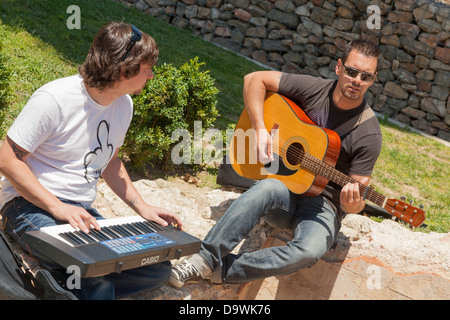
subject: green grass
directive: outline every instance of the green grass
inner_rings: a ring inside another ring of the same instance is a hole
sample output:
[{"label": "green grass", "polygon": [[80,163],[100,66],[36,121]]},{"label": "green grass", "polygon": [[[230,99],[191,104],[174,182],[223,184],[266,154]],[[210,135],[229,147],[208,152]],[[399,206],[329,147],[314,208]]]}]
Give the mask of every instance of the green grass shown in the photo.
[{"label": "green grass", "polygon": [[[71,0],[2,0],[0,4],[0,27],[6,36],[0,40],[4,43],[3,50],[8,60],[8,66],[12,69],[11,82],[14,94],[10,107],[9,121],[15,118],[17,111],[22,108],[35,90],[49,81],[76,73],[78,65],[83,62],[94,35],[103,24],[112,20],[132,23],[155,38],[160,48],[160,56],[159,63],[171,63],[178,67],[196,56],[205,63],[205,69],[209,70],[220,92],[218,98],[218,108],[220,115],[216,123],[217,128],[223,129],[236,122],[243,106],[242,93],[243,75],[263,68],[233,53],[218,47],[192,35],[187,31],[178,29],[143,13],[108,0],[77,0],[76,4],[81,8],[81,30],[68,30],[65,23],[70,14],[65,13],[68,6],[75,3]],[[450,178],[450,149],[433,140],[397,127],[382,120],[382,128],[384,141],[382,151],[374,172],[372,182],[379,191],[389,198],[397,198],[403,195],[409,200],[413,199],[416,205],[423,203],[427,214],[426,227],[423,231],[450,232]],[[201,180],[210,185],[214,185],[215,169],[200,173]]]},{"label": "green grass", "polygon": [[381,121],[383,138],[383,146],[373,174],[372,182],[382,194],[390,198],[398,198],[403,195],[408,201],[413,200],[413,206],[423,205],[427,216],[426,224],[428,225],[427,230],[438,232],[449,232],[450,226],[450,148],[439,142],[409,130],[400,128],[385,121]]},{"label": "green grass", "polygon": [[179,29],[145,14],[134,8],[127,8],[120,4],[107,0],[77,0],[76,4],[81,8],[81,29],[69,30],[66,26],[66,21],[69,16],[66,12],[68,6],[75,3],[71,0],[3,0],[0,4],[0,19],[11,34],[11,39],[8,39],[5,50],[11,55],[11,62],[19,71],[14,80],[21,82],[27,82],[25,86],[17,85],[18,94],[17,103],[23,106],[30,93],[49,80],[76,73],[76,69],[84,60],[93,38],[102,25],[110,21],[122,21],[135,24],[139,28],[152,36],[156,41],[160,49],[159,63],[170,63],[179,67],[196,56],[205,63],[205,69],[210,70],[212,76],[216,81],[216,86],[220,91],[218,98],[218,109],[221,115],[215,124],[220,128],[225,128],[229,122],[235,122],[242,109],[242,89],[243,75],[263,68],[231,52],[222,49],[197,37],[192,36],[188,31]]}]

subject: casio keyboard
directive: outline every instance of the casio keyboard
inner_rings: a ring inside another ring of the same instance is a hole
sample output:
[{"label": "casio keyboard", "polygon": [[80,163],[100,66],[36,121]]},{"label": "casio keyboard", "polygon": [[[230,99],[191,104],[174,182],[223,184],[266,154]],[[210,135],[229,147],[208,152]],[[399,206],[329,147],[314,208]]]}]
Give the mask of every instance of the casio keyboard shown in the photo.
[{"label": "casio keyboard", "polygon": [[55,262],[65,268],[76,264],[80,269],[80,276],[84,278],[97,276],[162,262],[193,254],[199,252],[201,240],[172,226],[165,227],[151,221],[146,220],[139,216],[131,216],[119,218],[96,220],[101,227],[100,230],[91,229],[88,234],[76,229],[67,224],[45,227],[39,230],[26,232],[22,238],[28,245],[32,253],[37,251],[41,254],[51,258]]}]

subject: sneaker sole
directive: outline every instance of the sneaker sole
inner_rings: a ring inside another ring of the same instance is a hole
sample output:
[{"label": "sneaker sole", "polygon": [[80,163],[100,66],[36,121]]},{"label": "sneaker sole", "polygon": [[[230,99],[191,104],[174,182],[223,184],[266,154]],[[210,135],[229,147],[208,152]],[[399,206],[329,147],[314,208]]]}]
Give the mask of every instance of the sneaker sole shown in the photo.
[{"label": "sneaker sole", "polygon": [[185,282],[181,281],[175,277],[171,275],[169,281],[170,284],[177,288],[179,288],[185,285],[186,284],[195,283],[199,283],[201,279],[200,276],[198,279],[190,280],[189,280]]}]

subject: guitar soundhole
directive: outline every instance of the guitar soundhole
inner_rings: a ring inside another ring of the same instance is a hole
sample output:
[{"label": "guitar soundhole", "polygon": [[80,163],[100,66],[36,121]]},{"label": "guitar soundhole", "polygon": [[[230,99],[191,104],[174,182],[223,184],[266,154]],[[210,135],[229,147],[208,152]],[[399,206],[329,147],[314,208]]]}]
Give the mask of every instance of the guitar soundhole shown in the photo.
[{"label": "guitar soundhole", "polygon": [[303,145],[297,142],[293,142],[287,149],[286,154],[286,159],[289,165],[291,166],[295,166],[300,165],[302,161],[304,156],[304,150]]}]

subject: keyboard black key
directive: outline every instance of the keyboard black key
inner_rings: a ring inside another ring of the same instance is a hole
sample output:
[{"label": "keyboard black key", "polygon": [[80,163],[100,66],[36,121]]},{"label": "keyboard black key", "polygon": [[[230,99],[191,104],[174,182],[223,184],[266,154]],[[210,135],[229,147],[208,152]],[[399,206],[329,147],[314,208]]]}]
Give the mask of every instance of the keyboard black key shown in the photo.
[{"label": "keyboard black key", "polygon": [[132,223],[130,224],[134,227],[133,228],[140,232],[140,234],[144,234],[149,232],[145,231],[136,224],[138,223]]},{"label": "keyboard black key", "polygon": [[59,234],[61,237],[65,239],[70,243],[74,245],[81,245],[85,243],[80,239],[74,235],[70,232],[64,232]]},{"label": "keyboard black key", "polygon": [[119,226],[128,233],[129,233],[130,236],[136,235],[132,232],[133,231],[129,229],[127,225],[128,224],[123,224]]},{"label": "keyboard black key", "polygon": [[130,224],[134,227],[132,228],[135,228],[138,232],[139,230],[140,234],[145,234],[150,232],[148,231],[147,231],[144,229],[140,227],[138,222],[135,222]]},{"label": "keyboard black key", "polygon": [[127,224],[123,226],[127,229],[127,230],[132,232],[133,233],[135,234],[133,235],[141,235],[142,233],[141,231],[137,229],[131,224]]},{"label": "keyboard black key", "polygon": [[131,236],[133,235],[119,225],[114,225],[116,226],[112,226],[113,230],[117,232],[121,237],[126,237]]},{"label": "keyboard black key", "polygon": [[144,233],[151,233],[155,231],[152,229],[147,225],[143,222],[137,222],[136,224],[140,229],[144,231]]},{"label": "keyboard black key", "polygon": [[83,240],[84,240],[88,243],[93,243],[97,242],[96,240],[91,237],[86,233],[82,231],[77,230],[77,231],[74,232],[75,234]]},{"label": "keyboard black key", "polygon": [[113,231],[111,227],[102,227],[102,229],[101,229],[104,233],[108,234],[111,238],[111,239],[115,239],[120,238],[120,235]]},{"label": "keyboard black key", "polygon": [[91,229],[89,234],[93,237],[94,237],[99,241],[111,240],[110,239],[102,230]]},{"label": "keyboard black key", "polygon": [[156,231],[162,231],[167,230],[164,227],[155,222],[151,221],[150,221],[146,220],[148,221],[143,222],[149,225],[150,227]]}]

